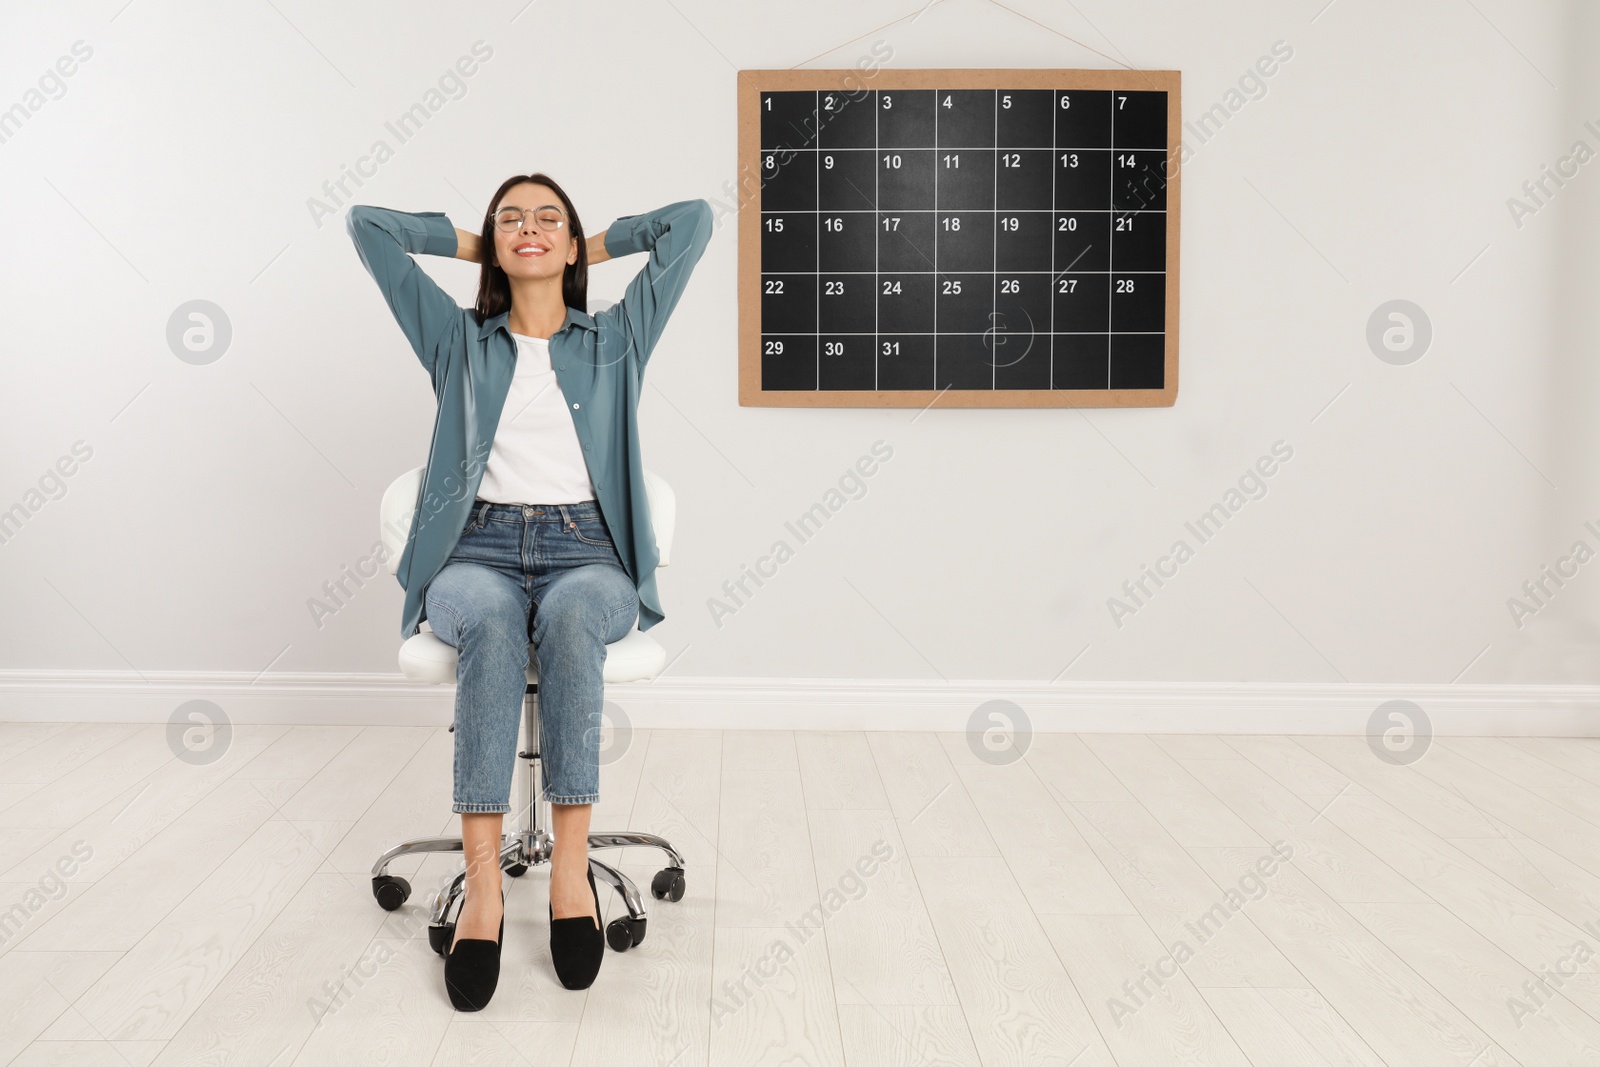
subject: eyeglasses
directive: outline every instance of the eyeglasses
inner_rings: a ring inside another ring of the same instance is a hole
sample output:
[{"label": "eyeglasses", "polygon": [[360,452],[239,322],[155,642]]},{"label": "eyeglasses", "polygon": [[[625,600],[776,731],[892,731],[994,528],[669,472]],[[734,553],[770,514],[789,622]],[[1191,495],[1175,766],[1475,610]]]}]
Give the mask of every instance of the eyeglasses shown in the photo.
[{"label": "eyeglasses", "polygon": [[[545,232],[553,232],[558,230],[564,225],[565,215],[561,210],[553,205],[547,205],[534,209],[531,213],[538,229]],[[494,216],[495,223],[498,229],[504,232],[512,232],[521,228],[524,224],[525,209],[509,206],[500,209]]]}]

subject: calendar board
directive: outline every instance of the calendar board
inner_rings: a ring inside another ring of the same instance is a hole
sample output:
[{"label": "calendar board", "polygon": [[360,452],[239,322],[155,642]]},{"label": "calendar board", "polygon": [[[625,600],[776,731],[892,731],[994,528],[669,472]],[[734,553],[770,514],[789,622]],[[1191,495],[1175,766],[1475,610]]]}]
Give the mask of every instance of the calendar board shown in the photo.
[{"label": "calendar board", "polygon": [[749,406],[1171,406],[1178,385],[1179,72],[1052,69],[746,70],[739,73],[740,230],[739,403]]}]

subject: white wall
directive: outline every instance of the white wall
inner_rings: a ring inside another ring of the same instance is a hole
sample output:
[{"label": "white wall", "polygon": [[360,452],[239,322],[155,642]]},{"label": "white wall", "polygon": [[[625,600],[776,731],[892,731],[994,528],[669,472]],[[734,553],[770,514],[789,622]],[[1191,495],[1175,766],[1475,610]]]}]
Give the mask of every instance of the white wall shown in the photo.
[{"label": "white wall", "polygon": [[[592,233],[616,217],[692,196],[733,205],[736,68],[850,67],[881,40],[898,68],[1113,66],[1182,70],[1186,117],[1213,106],[1280,40],[1294,53],[1183,171],[1181,386],[1175,408],[1080,410],[763,409],[736,404],[735,215],[726,214],[652,362],[641,411],[648,463],[676,487],[681,512],[673,564],[658,576],[667,619],[655,629],[680,677],[1222,683],[1563,684],[1600,682],[1594,627],[1600,560],[1589,564],[1522,628],[1506,601],[1580,539],[1600,549],[1593,421],[1596,162],[1518,227],[1506,202],[1581,139],[1600,151],[1594,17],[1576,2],[1307,0],[1193,4],[944,0],[919,13],[909,3],[734,3],[256,4],[9,5],[0,39],[0,107],[8,107],[80,39],[93,53],[0,149],[0,294],[9,336],[1,369],[0,509],[13,505],[80,439],[94,454],[0,551],[0,666],[15,671],[393,673],[402,590],[383,574],[319,629],[306,602],[376,541],[376,504],[389,479],[425,458],[433,408],[429,386],[335,217],[315,225],[306,203],[360,155],[480,39],[494,54],[352,200],[473,220],[504,175],[541,168],[566,184]],[[880,438],[895,450],[866,490],[720,627],[706,606]],[[1294,456],[1137,614],[1116,625],[1106,603],[1160,555],[1280,439]],[[1364,340],[1369,314],[1396,297],[1417,302],[1432,321],[1432,348],[1410,366],[1380,362]],[[234,337],[218,362],[196,367],[174,358],[164,335],[170,313],[196,297],[223,307]],[[424,257],[425,266],[462,304],[471,304],[476,267]],[[594,268],[590,292],[613,299],[642,261],[633,257]]]}]

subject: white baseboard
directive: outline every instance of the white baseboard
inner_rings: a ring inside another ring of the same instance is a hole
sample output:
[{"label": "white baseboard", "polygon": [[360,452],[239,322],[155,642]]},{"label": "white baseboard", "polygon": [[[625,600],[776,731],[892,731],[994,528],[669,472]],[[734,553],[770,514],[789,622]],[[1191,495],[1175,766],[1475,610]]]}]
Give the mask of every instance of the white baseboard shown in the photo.
[{"label": "white baseboard", "polygon": [[[1439,735],[1600,736],[1600,686],[1081,682],[967,681],[932,683],[922,680],[692,678],[669,677],[608,687],[606,697],[638,728],[963,731],[978,707],[996,699],[1020,706],[1034,732],[1143,733],[1364,734],[1375,708],[1389,700],[1409,700],[1422,708]],[[236,723],[305,723],[364,725],[447,725],[452,719],[455,688],[408,683],[398,674],[191,672],[92,672],[0,670],[0,722],[74,721],[165,722],[182,703],[199,698],[214,702]]]}]

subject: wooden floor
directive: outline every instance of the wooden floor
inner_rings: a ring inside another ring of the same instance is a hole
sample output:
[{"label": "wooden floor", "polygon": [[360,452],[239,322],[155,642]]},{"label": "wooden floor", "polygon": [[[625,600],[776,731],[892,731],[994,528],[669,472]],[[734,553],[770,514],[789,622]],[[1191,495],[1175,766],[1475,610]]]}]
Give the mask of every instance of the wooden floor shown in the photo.
[{"label": "wooden floor", "polygon": [[647,896],[659,853],[631,849],[620,858],[650,906],[649,935],[638,948],[608,955],[592,989],[568,992],[555,981],[547,951],[547,866],[509,884],[500,990],[483,1013],[454,1013],[424,927],[427,897],[456,867],[439,856],[395,865],[417,888],[401,911],[384,913],[371,897],[368,869],[386,845],[449,830],[451,735],[441,728],[237,727],[222,758],[201,766],[175,759],[163,726],[6,724],[0,736],[0,1063],[98,1065],[738,1065],[1256,1065],[1260,1067],[1543,1067],[1600,1061],[1600,740],[1443,738],[1410,767],[1380,761],[1361,737],[1035,735],[1023,760],[999,767],[978,760],[961,734],[636,731],[623,757],[605,766],[593,828],[648,830],[667,836],[686,857],[687,895],[676,904]]}]

